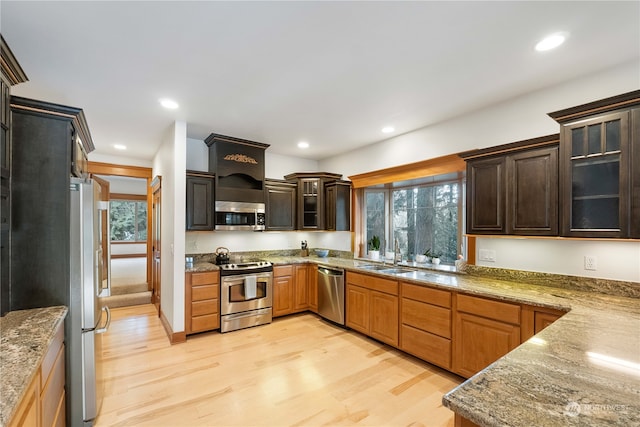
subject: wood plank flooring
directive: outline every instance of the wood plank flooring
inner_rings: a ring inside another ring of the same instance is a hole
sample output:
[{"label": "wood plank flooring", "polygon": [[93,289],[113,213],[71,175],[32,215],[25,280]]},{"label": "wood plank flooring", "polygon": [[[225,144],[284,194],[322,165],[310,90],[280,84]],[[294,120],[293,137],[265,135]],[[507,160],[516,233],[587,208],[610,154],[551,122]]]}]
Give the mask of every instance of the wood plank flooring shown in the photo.
[{"label": "wood plank flooring", "polygon": [[453,413],[441,405],[442,395],[463,381],[458,377],[354,332],[329,324],[313,314],[305,314],[276,319],[272,324],[223,334],[215,332],[191,336],[186,343],[171,346],[152,305],[115,308],[110,329],[104,338],[106,394],[96,426],[351,426],[453,426]]}]

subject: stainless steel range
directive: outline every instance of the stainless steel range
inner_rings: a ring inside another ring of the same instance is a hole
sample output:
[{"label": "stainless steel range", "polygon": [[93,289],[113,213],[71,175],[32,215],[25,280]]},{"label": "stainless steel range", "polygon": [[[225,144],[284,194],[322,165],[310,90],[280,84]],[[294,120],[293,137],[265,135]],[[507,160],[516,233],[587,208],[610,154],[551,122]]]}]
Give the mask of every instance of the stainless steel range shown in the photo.
[{"label": "stainless steel range", "polygon": [[226,264],[220,265],[221,281],[221,333],[264,324],[271,323],[272,319],[273,286],[272,282],[273,268],[271,263],[262,261],[235,264]]}]

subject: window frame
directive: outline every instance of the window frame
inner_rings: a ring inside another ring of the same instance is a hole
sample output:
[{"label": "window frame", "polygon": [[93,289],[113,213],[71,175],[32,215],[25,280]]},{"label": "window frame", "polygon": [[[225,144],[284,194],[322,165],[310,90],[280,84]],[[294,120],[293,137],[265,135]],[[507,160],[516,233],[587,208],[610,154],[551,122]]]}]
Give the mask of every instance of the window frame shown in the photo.
[{"label": "window frame", "polygon": [[[109,194],[109,215],[111,215],[111,201],[126,202],[132,202],[137,203],[144,202],[148,211],[148,203],[146,194],[145,195],[114,193]],[[149,219],[147,211],[144,216],[147,227],[147,238],[143,240],[112,240],[111,229],[109,229],[109,240],[110,244],[119,245],[147,243],[149,237],[148,232]],[[137,204],[135,210],[135,236],[139,237],[138,226],[138,221],[139,217]]]},{"label": "window frame", "polygon": [[384,244],[381,244],[382,253],[386,253],[387,249],[394,251],[393,243],[389,244],[391,236],[394,236],[393,220],[391,216],[393,213],[392,200],[394,191],[405,190],[411,190],[417,188],[440,186],[450,184],[458,184],[457,201],[457,216],[458,220],[457,231],[457,238],[458,246],[456,250],[457,255],[461,255],[466,258],[467,243],[465,237],[466,178],[464,173],[459,172],[455,178],[449,175],[435,176],[407,181],[400,183],[390,183],[368,187],[361,188],[361,204],[362,208],[358,214],[361,225],[360,232],[364,241],[364,248],[361,252],[361,257],[366,257],[368,252],[367,237],[367,208],[366,204],[367,194],[374,193],[384,193],[385,201],[385,209]]}]

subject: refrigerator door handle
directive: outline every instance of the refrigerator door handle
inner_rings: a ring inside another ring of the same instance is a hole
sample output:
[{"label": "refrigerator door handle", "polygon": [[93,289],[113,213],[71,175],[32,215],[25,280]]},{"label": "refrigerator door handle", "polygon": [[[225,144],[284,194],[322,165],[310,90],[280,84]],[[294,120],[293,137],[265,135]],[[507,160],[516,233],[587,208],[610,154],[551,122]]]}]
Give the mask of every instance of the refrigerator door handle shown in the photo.
[{"label": "refrigerator door handle", "polygon": [[111,322],[111,314],[108,306],[104,306],[101,310],[106,311],[107,316],[107,320],[104,327],[100,328],[96,328],[95,331],[96,334],[101,334],[107,332]]}]

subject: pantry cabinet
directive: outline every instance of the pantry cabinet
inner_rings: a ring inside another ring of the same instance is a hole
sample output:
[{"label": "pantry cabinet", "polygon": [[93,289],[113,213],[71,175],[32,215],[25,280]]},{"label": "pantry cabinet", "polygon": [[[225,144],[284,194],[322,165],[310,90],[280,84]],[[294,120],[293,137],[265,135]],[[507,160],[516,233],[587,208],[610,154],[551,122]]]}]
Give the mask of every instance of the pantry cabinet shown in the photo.
[{"label": "pantry cabinet", "polygon": [[398,282],[396,281],[359,273],[347,272],[346,277],[346,326],[393,346],[398,347],[399,338],[399,313]]},{"label": "pantry cabinet", "polygon": [[455,332],[453,362],[453,372],[465,377],[470,377],[518,346],[521,342],[520,336],[521,308],[520,304],[515,304],[467,295],[459,294],[456,297]]},{"label": "pantry cabinet", "polygon": [[616,238],[639,237],[640,225],[633,221],[634,215],[640,212],[640,180],[637,160],[640,143],[639,130],[640,90],[548,114],[561,124],[560,161],[561,235],[569,237],[612,237]]},{"label": "pantry cabinet", "polygon": [[481,150],[476,150],[460,154],[467,162],[467,233],[472,234],[545,235],[553,236],[558,234],[558,149],[559,135],[555,134],[543,137],[521,141]]},{"label": "pantry cabinet", "polygon": [[203,172],[187,171],[186,182],[186,231],[209,231],[214,230],[214,183],[215,175]]},{"label": "pantry cabinet", "polygon": [[212,271],[208,272],[198,272],[186,273],[185,278],[185,332],[187,335],[216,329],[220,328],[220,275],[219,271]]}]

